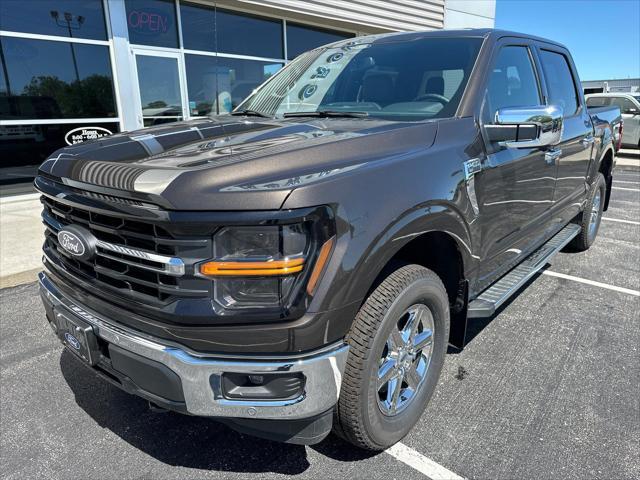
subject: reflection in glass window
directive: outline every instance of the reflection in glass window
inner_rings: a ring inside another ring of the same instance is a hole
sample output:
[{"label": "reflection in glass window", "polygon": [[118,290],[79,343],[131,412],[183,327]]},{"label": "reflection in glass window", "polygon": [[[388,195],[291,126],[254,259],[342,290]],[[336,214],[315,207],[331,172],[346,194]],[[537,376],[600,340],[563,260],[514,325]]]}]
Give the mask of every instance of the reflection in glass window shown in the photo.
[{"label": "reflection in glass window", "polygon": [[185,60],[189,100],[189,110],[191,116],[201,116],[211,114],[222,114],[230,112],[234,108],[257,87],[281,68],[283,64],[257,61],[198,55],[185,55]]},{"label": "reflection in glass window", "polygon": [[182,26],[183,45],[185,49],[209,51],[215,51],[215,8],[202,5],[180,2],[180,11]]},{"label": "reflection in glass window", "polygon": [[588,98],[586,102],[588,107],[599,107],[606,106],[610,105],[611,101],[611,97],[590,97],[592,98]]},{"label": "reflection in glass window", "polygon": [[566,116],[572,115],[578,110],[578,99],[572,74],[567,61],[566,57],[562,54],[545,50],[541,50],[541,55],[542,66],[546,77],[549,97],[549,102],[562,108]]},{"label": "reflection in glass window", "polygon": [[486,95],[486,100],[483,112],[483,119],[486,123],[490,123],[499,109],[511,107],[525,107],[538,105],[541,103],[537,79],[528,48],[523,46],[506,46],[501,49],[490,77]]},{"label": "reflection in glass window", "polygon": [[340,32],[305,26],[287,22],[287,51],[288,59],[293,59],[306,51],[334,42],[354,37],[354,34]]},{"label": "reflection in glass window", "polygon": [[161,47],[178,48],[178,42],[175,4],[173,0],[125,0],[129,38],[130,42],[134,44],[152,45]]},{"label": "reflection in glass window", "polygon": [[81,136],[88,137],[97,131],[101,134],[115,133],[119,131],[118,121],[106,123],[56,124],[36,125],[31,124],[21,125],[0,125],[0,159],[2,159],[0,171],[0,187],[27,182],[33,182],[38,166],[54,151],[78,140]]},{"label": "reflection in glass window", "polygon": [[223,53],[239,54],[271,58],[283,58],[283,30],[281,21],[264,18],[217,9],[216,16],[217,51]]},{"label": "reflection in glass window", "polygon": [[[333,47],[316,49],[301,55],[290,63],[254,94],[250,95],[238,108],[252,110],[268,115],[282,115],[298,112],[304,114],[321,110],[362,112],[368,115],[397,119],[416,120],[451,117],[456,113],[481,43],[481,38],[426,38],[410,42],[373,43],[365,38],[355,43],[349,48]],[[445,78],[439,75],[435,81],[433,74],[435,72],[453,72]],[[448,99],[438,92],[454,91],[453,96]],[[456,73],[457,69],[463,71],[462,81]],[[446,81],[452,82],[447,91]]]},{"label": "reflection in glass window", "polygon": [[0,84],[0,119],[96,118],[117,117],[108,47],[104,46],[28,39],[9,37],[0,37],[0,48],[2,52],[2,70],[8,74]]},{"label": "reflection in glass window", "polygon": [[144,126],[148,126],[175,121],[182,120],[182,103],[177,59],[173,58],[143,55],[136,55],[136,63],[141,100]]},{"label": "reflection in glass window", "polygon": [[636,107],[631,100],[623,97],[613,97],[611,103],[611,104],[620,108],[621,113],[625,113],[630,111],[636,109]]},{"label": "reflection in glass window", "polygon": [[102,0],[1,0],[0,5],[0,30],[32,33],[46,35],[103,40],[107,39]]}]

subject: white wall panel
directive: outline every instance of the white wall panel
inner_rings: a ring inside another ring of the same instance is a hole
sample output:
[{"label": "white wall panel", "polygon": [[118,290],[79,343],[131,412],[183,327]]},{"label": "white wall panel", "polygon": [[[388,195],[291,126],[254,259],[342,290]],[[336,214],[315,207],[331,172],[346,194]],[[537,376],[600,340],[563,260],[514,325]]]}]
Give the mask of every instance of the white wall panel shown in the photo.
[{"label": "white wall panel", "polygon": [[[253,6],[273,9],[296,14],[318,18],[318,23],[322,23],[321,18],[349,24],[356,24],[364,26],[363,31],[395,31],[440,29],[444,27],[444,14],[445,0],[237,0],[233,3],[245,4],[249,8]],[[223,1],[218,3],[232,3]]]}]

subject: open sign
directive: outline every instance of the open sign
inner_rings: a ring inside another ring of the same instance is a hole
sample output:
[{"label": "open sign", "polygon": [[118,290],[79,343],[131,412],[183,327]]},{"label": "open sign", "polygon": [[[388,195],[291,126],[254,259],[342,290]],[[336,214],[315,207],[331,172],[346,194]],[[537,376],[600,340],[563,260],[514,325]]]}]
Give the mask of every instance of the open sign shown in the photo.
[{"label": "open sign", "polygon": [[149,35],[160,34],[166,33],[171,26],[171,19],[169,16],[158,10],[152,9],[148,9],[144,10],[134,10],[129,12],[127,19],[129,28],[137,33]]}]

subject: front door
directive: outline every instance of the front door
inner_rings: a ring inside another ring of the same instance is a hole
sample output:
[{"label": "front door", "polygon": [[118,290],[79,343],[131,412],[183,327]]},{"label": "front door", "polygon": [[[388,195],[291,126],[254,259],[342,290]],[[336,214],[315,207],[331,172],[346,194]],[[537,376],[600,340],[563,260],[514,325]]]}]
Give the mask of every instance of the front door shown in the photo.
[{"label": "front door", "polygon": [[180,55],[176,53],[159,51],[141,48],[135,48],[131,51],[135,59],[135,72],[138,88],[137,105],[138,109],[137,122],[139,128],[183,120],[186,116],[186,92]]},{"label": "front door", "polygon": [[[482,169],[475,177],[475,191],[477,198],[481,239],[481,263],[479,279],[476,288],[482,290],[523,258],[533,246],[537,245],[546,233],[548,211],[552,207],[556,177],[556,166],[549,159],[548,148],[508,148],[496,142],[488,145],[487,156],[482,163]],[[501,108],[538,106],[543,103],[542,94],[531,51],[528,45],[504,43],[497,52],[488,81],[482,113],[482,124],[487,125],[494,122],[496,112]]]}]

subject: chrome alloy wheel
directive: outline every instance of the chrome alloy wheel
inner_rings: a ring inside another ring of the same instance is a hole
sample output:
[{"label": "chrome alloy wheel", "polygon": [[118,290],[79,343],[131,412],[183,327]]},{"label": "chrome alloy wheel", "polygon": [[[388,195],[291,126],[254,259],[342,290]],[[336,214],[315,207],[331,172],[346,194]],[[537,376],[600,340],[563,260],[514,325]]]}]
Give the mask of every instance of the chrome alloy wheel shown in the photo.
[{"label": "chrome alloy wheel", "polygon": [[392,329],[379,362],[377,383],[378,405],[384,415],[391,416],[398,414],[408,406],[416,395],[425,380],[430,363],[433,348],[434,320],[430,310],[425,304],[414,304],[403,313]]},{"label": "chrome alloy wheel", "polygon": [[601,190],[597,189],[592,202],[591,216],[590,217],[588,231],[589,240],[594,240],[598,227],[600,219],[601,195]]}]

